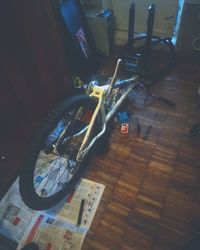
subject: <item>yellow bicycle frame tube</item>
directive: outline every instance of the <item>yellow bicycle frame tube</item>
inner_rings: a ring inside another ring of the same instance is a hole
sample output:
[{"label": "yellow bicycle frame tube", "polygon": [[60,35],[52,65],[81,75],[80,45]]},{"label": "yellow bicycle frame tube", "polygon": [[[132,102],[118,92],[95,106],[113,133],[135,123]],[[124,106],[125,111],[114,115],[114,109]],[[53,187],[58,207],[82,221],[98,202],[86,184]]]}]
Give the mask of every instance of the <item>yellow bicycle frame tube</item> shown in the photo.
[{"label": "yellow bicycle frame tube", "polygon": [[[90,95],[90,97],[93,97],[98,99],[98,103],[96,107],[90,122],[87,128],[87,130],[81,146],[78,153],[76,158],[78,161],[82,159],[83,156],[87,153],[90,148],[99,137],[105,132],[106,128],[106,120],[104,104],[106,91],[108,90],[109,86],[110,85],[106,85],[102,86],[95,86],[93,87],[93,91]],[[93,138],[88,147],[84,148],[88,140],[91,133],[91,131],[96,119],[99,112],[100,110],[101,115],[101,119],[103,126],[103,127],[100,133]]]}]

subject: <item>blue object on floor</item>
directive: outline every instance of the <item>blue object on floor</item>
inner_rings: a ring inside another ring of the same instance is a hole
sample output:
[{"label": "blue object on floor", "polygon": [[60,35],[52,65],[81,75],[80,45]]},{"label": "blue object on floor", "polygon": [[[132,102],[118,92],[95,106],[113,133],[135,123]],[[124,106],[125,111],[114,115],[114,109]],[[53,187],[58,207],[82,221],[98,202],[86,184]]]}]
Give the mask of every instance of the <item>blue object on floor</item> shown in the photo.
[{"label": "blue object on floor", "polygon": [[130,120],[130,116],[129,112],[118,112],[117,115],[118,121],[121,123],[128,123]]}]

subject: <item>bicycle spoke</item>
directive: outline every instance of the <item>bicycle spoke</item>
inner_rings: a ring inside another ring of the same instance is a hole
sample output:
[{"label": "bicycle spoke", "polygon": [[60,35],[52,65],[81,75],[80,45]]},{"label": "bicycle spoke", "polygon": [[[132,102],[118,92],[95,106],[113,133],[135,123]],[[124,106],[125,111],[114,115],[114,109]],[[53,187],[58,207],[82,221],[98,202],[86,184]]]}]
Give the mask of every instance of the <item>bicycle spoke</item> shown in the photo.
[{"label": "bicycle spoke", "polygon": [[[57,184],[58,187],[61,182],[60,181],[63,177],[64,176],[66,177],[66,181],[69,181],[70,174],[70,170],[68,167],[69,160],[68,160],[65,158],[60,159],[58,156],[57,159],[51,160],[51,164],[49,164],[49,168],[47,173],[42,177],[43,179],[43,181],[37,185],[35,185],[35,188],[40,190],[37,192],[41,193],[43,190],[43,194],[44,192],[46,197],[47,193],[49,197],[52,193],[52,191]],[[53,182],[50,189],[48,189],[48,185],[52,182]],[[65,169],[63,172],[63,168],[65,167]],[[66,173],[68,173],[67,177],[66,174]],[[41,185],[41,188],[38,187]],[[55,181],[52,181],[53,180]]]}]

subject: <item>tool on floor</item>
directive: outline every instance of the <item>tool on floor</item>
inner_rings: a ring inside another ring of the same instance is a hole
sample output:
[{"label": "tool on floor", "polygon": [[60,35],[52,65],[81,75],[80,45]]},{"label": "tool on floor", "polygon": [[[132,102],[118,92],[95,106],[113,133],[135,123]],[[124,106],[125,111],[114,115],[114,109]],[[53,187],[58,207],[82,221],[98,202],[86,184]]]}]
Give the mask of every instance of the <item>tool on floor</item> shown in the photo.
[{"label": "tool on floor", "polygon": [[134,113],[130,113],[128,110],[129,118],[129,124],[131,128],[132,131],[134,131]]},{"label": "tool on floor", "polygon": [[[130,116],[130,121],[131,129],[134,133],[134,130],[136,130],[136,133],[135,133],[137,137],[139,137],[141,129],[139,121],[139,118],[137,117],[134,116],[136,115],[132,114]],[[134,126],[135,124],[136,126],[137,127]]]},{"label": "tool on floor", "polygon": [[144,134],[143,140],[146,140],[149,136],[150,133],[152,129],[152,125],[151,125],[149,126],[148,126]]},{"label": "tool on floor", "polygon": [[137,125],[137,132],[136,133],[137,137],[139,137],[141,129],[141,127],[139,122],[139,118],[137,116],[136,120],[137,119],[136,121]]},{"label": "tool on floor", "polygon": [[80,226],[81,224],[83,213],[84,209],[84,205],[85,201],[83,198],[81,201],[78,217],[77,224],[77,226]]}]

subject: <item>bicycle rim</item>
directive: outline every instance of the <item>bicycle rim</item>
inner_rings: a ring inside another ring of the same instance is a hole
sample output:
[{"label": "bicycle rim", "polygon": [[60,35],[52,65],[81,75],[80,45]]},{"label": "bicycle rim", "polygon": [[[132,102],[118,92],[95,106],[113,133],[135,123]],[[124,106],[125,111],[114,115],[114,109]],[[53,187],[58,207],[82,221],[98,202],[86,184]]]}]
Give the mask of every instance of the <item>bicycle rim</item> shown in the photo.
[{"label": "bicycle rim", "polygon": [[[96,106],[96,102],[90,98],[83,96],[79,96],[58,106],[48,118],[45,122],[31,149],[31,152],[25,164],[27,165],[20,177],[20,189],[24,202],[30,207],[37,210],[49,208],[54,205],[68,193],[71,192],[74,186],[80,178],[85,170],[87,157],[81,161],[77,161],[76,157],[81,145],[86,132],[86,130]],[[92,135],[88,140],[87,146],[90,142],[91,137],[95,134],[96,122],[95,127],[92,131]],[[55,151],[55,145],[57,146]]]},{"label": "bicycle rim", "polygon": [[146,61],[141,63],[141,70],[140,75],[150,79],[149,85],[153,83],[153,82],[161,77],[173,66],[175,59],[175,52],[174,47],[170,39],[167,39],[153,36],[151,40],[151,48],[146,59],[143,53],[145,52],[145,44],[146,36],[144,36],[135,39],[133,45],[136,52],[137,53],[141,53],[141,59],[145,58]]}]

